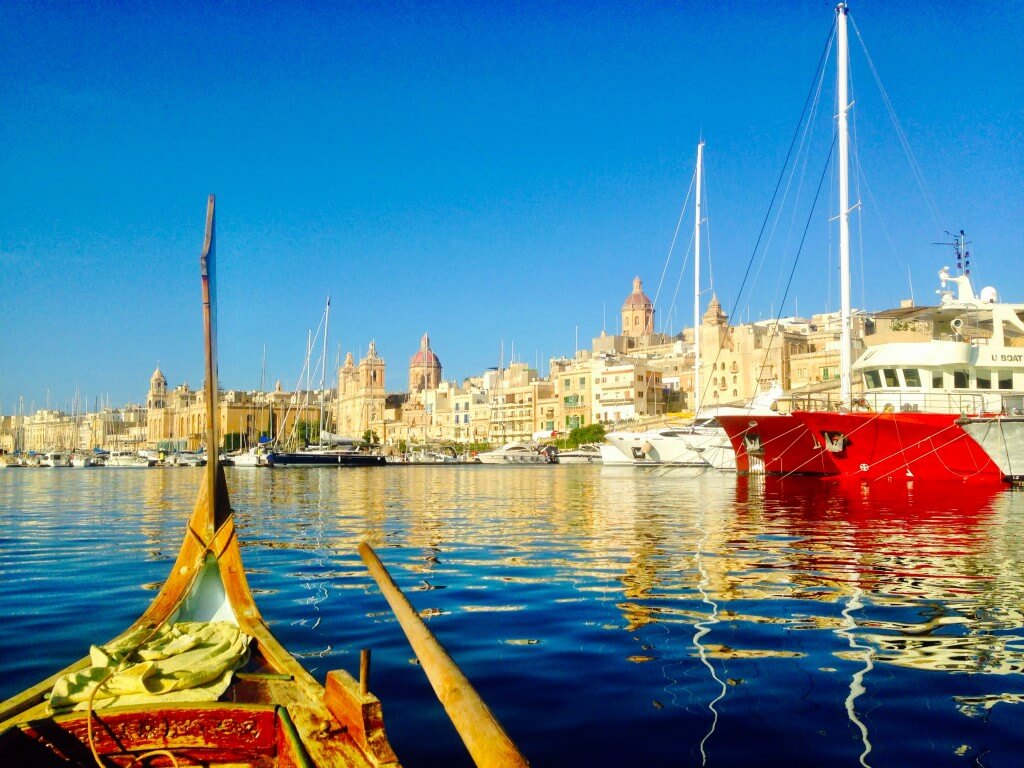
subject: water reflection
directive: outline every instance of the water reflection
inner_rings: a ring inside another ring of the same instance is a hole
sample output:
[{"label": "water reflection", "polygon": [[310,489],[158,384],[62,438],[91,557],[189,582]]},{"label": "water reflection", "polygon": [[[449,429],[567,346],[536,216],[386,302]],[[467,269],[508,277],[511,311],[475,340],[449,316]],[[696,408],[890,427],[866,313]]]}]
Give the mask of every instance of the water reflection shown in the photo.
[{"label": "water reflection", "polygon": [[[574,760],[600,766],[621,763],[746,765],[769,754],[788,764],[936,765],[979,756],[982,747],[1007,756],[1018,744],[1019,705],[1024,694],[1024,496],[998,489],[901,483],[854,486],[808,478],[741,478],[721,473],[639,472],[630,467],[412,467],[344,470],[228,471],[251,585],[275,631],[321,678],[330,667],[354,668],[360,647],[374,647],[374,690],[383,698],[393,741],[407,764],[461,764],[461,749],[443,724],[443,715],[409,662],[411,653],[354,551],[366,537],[536,765]],[[193,469],[146,472],[24,472],[0,479],[0,617],[0,658],[10,658],[19,642],[42,626],[7,577],[25,579],[84,646],[122,627],[148,599],[138,585],[160,583],[179,543],[200,475]],[[80,607],[108,601],[111,584],[126,621],[113,623]],[[621,747],[592,737],[602,732],[619,734]],[[43,659],[31,681],[52,670],[54,658]]]}]

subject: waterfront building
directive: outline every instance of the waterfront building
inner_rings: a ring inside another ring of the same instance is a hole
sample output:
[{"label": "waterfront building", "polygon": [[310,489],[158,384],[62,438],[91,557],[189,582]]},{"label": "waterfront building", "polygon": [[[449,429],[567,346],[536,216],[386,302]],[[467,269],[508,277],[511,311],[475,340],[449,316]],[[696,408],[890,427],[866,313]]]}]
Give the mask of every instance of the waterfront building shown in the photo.
[{"label": "waterfront building", "polygon": [[337,432],[347,437],[360,438],[368,431],[376,433],[378,439],[384,440],[386,431],[386,412],[387,401],[385,381],[386,363],[378,354],[375,341],[371,341],[366,355],[356,367],[352,354],[348,353],[343,367],[339,369],[335,424]]},{"label": "waterfront building", "polygon": [[[222,447],[233,449],[254,445],[261,439],[286,441],[294,435],[300,422],[310,425],[319,425],[321,393],[317,391],[284,392],[279,380],[272,392],[229,390],[221,393],[218,405],[219,432],[223,438]],[[180,451],[195,451],[205,447],[206,404],[202,392],[191,389],[186,381],[169,391],[165,376],[159,368],[151,376],[146,409],[140,409],[134,419],[146,428],[136,441],[138,446],[169,453]],[[329,407],[332,393],[323,393]],[[315,427],[307,428],[307,432],[315,432]],[[130,435],[134,432],[130,427],[126,432]]]},{"label": "waterfront building", "polygon": [[663,388],[661,372],[643,360],[604,355],[594,358],[592,363],[591,406],[594,421],[607,424],[651,417],[666,414],[669,404],[669,392]]},{"label": "waterfront building", "polygon": [[488,443],[499,445],[514,441],[530,441],[535,430],[535,407],[538,397],[550,395],[550,382],[538,383],[537,371],[523,362],[513,362],[507,369],[489,371],[485,378],[490,408],[488,420]]}]

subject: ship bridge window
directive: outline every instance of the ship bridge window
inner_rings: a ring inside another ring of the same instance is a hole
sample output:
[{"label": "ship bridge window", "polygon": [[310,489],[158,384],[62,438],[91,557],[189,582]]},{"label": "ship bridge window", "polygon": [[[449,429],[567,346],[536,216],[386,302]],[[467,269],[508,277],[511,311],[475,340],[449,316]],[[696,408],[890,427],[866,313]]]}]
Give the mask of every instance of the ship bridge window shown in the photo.
[{"label": "ship bridge window", "polygon": [[943,376],[942,372],[937,371],[932,373],[932,389],[943,389],[944,387]]},{"label": "ship bridge window", "polygon": [[896,369],[887,369],[883,369],[883,375],[886,387],[890,387],[894,388],[899,386]]},{"label": "ship bridge window", "polygon": [[903,370],[905,385],[908,387],[914,387],[918,388],[921,387],[921,378],[919,369],[913,368]]},{"label": "ship bridge window", "polygon": [[864,374],[865,378],[865,382],[868,389],[876,389],[881,387],[881,379],[878,370],[866,370]]},{"label": "ship bridge window", "polygon": [[982,389],[986,390],[991,389],[991,372],[986,370],[978,369],[976,376],[976,385],[977,389]]},{"label": "ship bridge window", "polygon": [[1009,390],[1013,388],[1013,380],[1012,371],[1006,370],[997,371],[998,388],[1002,390]]},{"label": "ship bridge window", "polygon": [[969,382],[968,372],[965,370],[958,370],[953,372],[953,387],[959,389],[966,389],[969,385],[968,380]]}]

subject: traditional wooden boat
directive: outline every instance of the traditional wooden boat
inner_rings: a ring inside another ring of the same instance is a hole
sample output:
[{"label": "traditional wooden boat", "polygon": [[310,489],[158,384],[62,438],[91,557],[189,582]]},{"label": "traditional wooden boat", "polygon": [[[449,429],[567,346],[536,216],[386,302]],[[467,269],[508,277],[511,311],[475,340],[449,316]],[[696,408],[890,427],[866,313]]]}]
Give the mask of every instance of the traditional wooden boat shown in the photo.
[{"label": "traditional wooden boat", "polygon": [[[330,671],[323,687],[277,642],[258,610],[246,579],[224,475],[216,451],[212,451],[173,571],[148,609],[121,635],[64,670],[0,704],[0,764],[24,766],[244,766],[272,767],[397,766],[399,762],[385,735],[380,701],[367,690],[369,653],[364,651],[359,682],[345,670]],[[470,688],[440,662],[424,657],[424,670],[444,681],[449,693],[438,692],[452,718],[479,765],[526,765],[500,727],[482,732],[473,724],[493,718]],[[208,200],[205,240],[201,261],[206,359],[206,445],[219,445],[215,415],[217,392],[214,263],[214,196]],[[419,620],[406,604],[413,616],[398,616],[404,629]],[[374,559],[377,579],[383,569],[366,546],[362,557]],[[211,656],[228,663],[211,671]],[[460,701],[444,701],[454,693]],[[381,582],[386,591],[398,588]]]}]

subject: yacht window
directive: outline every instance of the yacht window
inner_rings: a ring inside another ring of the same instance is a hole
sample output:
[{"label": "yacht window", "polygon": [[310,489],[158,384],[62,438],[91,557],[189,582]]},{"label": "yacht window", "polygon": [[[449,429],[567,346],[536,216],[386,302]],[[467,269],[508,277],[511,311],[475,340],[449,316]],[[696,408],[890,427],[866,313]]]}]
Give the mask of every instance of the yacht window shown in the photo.
[{"label": "yacht window", "polygon": [[921,387],[920,369],[912,368],[910,369],[904,369],[904,379],[906,387]]},{"label": "yacht window", "polygon": [[899,386],[896,369],[883,369],[883,374],[886,387],[890,387],[894,388]]},{"label": "yacht window", "polygon": [[864,375],[865,377],[865,382],[868,389],[875,389],[880,388],[881,384],[880,376],[878,370],[866,370]]},{"label": "yacht window", "polygon": [[944,389],[943,376],[942,372],[933,372],[932,377],[932,389]]},{"label": "yacht window", "polygon": [[953,387],[959,389],[965,389],[969,387],[968,379],[968,375],[967,371],[961,370],[953,371]]},{"label": "yacht window", "polygon": [[976,385],[977,389],[982,389],[986,390],[991,389],[991,372],[986,370],[978,369],[976,375]]},{"label": "yacht window", "polygon": [[997,372],[998,384],[998,388],[1002,390],[1009,390],[1013,388],[1013,378],[1012,371],[1004,370]]}]

